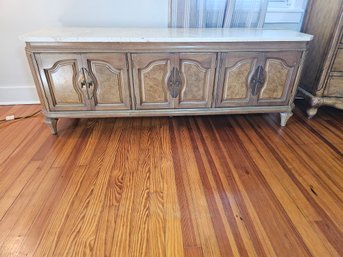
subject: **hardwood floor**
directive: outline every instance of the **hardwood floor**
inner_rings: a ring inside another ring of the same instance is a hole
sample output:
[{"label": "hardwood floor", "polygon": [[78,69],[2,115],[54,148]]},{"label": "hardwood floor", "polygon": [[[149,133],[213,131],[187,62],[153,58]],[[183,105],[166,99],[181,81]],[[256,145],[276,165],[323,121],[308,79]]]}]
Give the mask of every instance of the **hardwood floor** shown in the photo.
[{"label": "hardwood floor", "polygon": [[[0,124],[0,256],[110,256],[119,257],[134,256],[185,257],[234,256],[258,256],[277,257],[316,256],[320,257],[343,256],[343,112],[323,108],[313,120],[307,120],[302,109],[298,109],[285,128],[280,128],[277,114],[198,117],[103,119],[76,120],[63,118],[58,124],[59,136],[52,136],[41,115],[9,125],[5,123]],[[0,119],[9,114],[26,115],[38,110],[40,106],[0,106]]]}]

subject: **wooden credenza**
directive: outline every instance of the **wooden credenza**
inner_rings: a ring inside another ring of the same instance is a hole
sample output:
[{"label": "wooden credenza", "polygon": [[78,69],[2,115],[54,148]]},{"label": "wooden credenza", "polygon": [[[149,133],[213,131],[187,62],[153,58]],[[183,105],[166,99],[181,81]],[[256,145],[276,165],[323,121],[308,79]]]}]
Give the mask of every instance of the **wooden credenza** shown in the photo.
[{"label": "wooden credenza", "polygon": [[26,41],[26,51],[45,116],[46,123],[50,125],[53,134],[57,133],[57,118],[70,117],[80,118],[87,117],[164,116],[279,112],[281,116],[281,125],[285,126],[288,119],[292,114],[293,102],[305,57],[308,42],[313,37],[306,34],[290,31],[246,30],[234,29],[110,29],[63,28],[32,32],[21,37]]}]

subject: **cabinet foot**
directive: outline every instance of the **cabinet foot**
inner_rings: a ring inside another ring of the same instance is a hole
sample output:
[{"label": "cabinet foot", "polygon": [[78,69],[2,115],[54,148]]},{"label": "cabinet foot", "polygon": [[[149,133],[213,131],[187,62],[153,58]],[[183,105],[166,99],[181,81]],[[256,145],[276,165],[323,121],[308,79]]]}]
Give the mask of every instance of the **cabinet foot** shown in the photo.
[{"label": "cabinet foot", "polygon": [[289,119],[293,114],[292,112],[284,112],[280,113],[281,122],[281,126],[283,127],[286,126],[287,122]]},{"label": "cabinet foot", "polygon": [[314,117],[317,113],[318,111],[318,107],[312,107],[307,109],[308,118],[310,119]]},{"label": "cabinet foot", "polygon": [[55,135],[57,134],[57,123],[58,119],[54,118],[51,118],[45,117],[44,122],[50,127],[51,131],[52,134]]}]

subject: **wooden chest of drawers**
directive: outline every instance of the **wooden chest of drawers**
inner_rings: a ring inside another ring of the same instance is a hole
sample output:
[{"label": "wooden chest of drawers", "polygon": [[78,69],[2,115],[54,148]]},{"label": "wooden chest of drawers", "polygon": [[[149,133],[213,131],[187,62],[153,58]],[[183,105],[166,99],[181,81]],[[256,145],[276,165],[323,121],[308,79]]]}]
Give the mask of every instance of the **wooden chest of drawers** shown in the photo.
[{"label": "wooden chest of drawers", "polygon": [[315,116],[320,106],[326,105],[338,108],[343,109],[343,0],[332,0],[329,5],[326,1],[310,1],[308,11],[303,30],[314,35],[314,40],[311,42],[300,85],[299,91],[305,98],[309,102],[310,106],[307,111],[309,118]]}]

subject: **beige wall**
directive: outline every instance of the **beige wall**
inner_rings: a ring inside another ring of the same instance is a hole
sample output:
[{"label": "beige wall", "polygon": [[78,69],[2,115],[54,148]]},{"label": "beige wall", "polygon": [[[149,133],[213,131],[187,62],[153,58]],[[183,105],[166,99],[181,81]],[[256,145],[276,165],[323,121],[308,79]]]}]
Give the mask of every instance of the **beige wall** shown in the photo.
[{"label": "beige wall", "polygon": [[19,103],[28,103],[37,101],[33,83],[27,62],[25,58],[24,43],[19,40],[18,36],[26,32],[44,27],[55,26],[99,26],[164,27],[168,26],[168,0],[62,0],[32,0],[28,1],[18,0],[0,0],[0,33],[1,37],[0,58],[0,104]]}]

